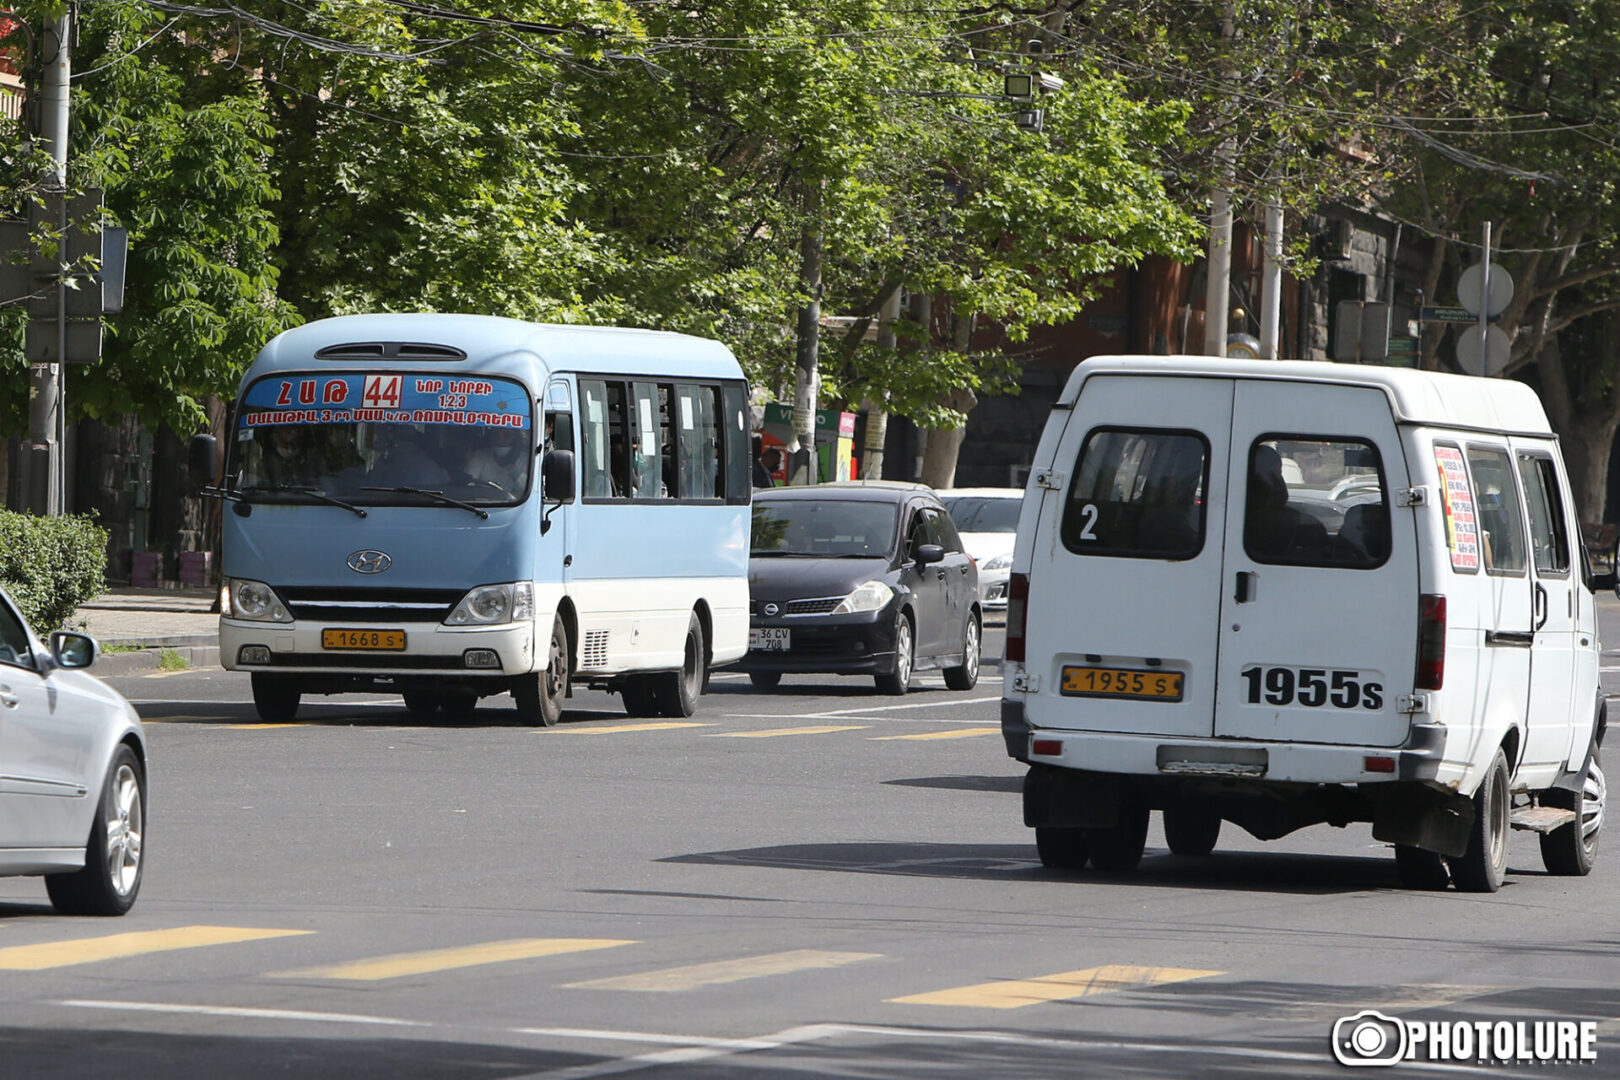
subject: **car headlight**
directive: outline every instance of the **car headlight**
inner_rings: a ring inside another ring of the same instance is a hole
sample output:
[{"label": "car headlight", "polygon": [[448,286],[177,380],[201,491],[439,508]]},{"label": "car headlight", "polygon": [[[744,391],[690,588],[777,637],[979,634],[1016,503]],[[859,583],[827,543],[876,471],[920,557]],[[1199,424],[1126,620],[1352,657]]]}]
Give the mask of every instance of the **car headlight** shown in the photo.
[{"label": "car headlight", "polygon": [[227,616],[245,620],[288,623],[294,620],[272,588],[261,582],[245,579],[230,579],[227,585],[227,593],[222,599],[222,610]]},{"label": "car headlight", "polygon": [[530,581],[504,584],[480,586],[467,592],[444,622],[450,625],[490,625],[508,623],[532,618],[534,610],[533,597],[533,586]]},{"label": "car headlight", "polygon": [[1011,552],[994,556],[980,565],[981,570],[1010,570],[1013,558]]},{"label": "car headlight", "polygon": [[893,588],[882,581],[872,580],[864,583],[854,589],[832,610],[831,614],[846,614],[867,612],[880,610],[890,601],[894,594]]}]

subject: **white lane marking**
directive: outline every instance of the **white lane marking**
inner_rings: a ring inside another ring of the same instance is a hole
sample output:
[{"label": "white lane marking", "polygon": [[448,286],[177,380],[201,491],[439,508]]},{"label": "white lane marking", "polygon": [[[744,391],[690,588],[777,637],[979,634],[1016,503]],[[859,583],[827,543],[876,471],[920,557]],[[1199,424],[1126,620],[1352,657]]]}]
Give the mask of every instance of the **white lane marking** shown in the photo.
[{"label": "white lane marking", "polygon": [[323,1023],[344,1023],[370,1025],[432,1027],[437,1026],[430,1022],[367,1015],[240,1007],[191,1005],[162,1003],[79,1000],[65,1000],[57,1003],[67,1007],[108,1010],[231,1017],[276,1020],[293,1020]]},{"label": "white lane marking", "polygon": [[762,1049],[773,1048],[775,1044],[754,1040],[715,1037],[691,1036],[597,1029],[567,1028],[526,1028],[510,1029],[513,1033],[548,1037],[674,1045],[683,1046],[711,1046],[738,1049]]},{"label": "white lane marking", "polygon": [[983,725],[986,721],[960,718],[857,716],[842,714],[837,715],[820,713],[804,714],[725,713],[720,716],[727,720],[810,720],[835,719],[843,720],[858,719],[899,724],[946,724]]}]

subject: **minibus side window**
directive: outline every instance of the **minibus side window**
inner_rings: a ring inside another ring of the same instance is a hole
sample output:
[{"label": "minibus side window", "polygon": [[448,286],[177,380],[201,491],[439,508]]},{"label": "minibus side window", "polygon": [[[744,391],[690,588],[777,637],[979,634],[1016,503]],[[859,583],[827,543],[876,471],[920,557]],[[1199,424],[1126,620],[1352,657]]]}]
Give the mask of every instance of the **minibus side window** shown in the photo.
[{"label": "minibus side window", "polygon": [[720,497],[719,479],[720,455],[722,429],[717,425],[717,417],[722,415],[717,402],[718,388],[713,386],[678,385],[676,390],[679,401],[679,470],[682,498],[711,500]]},{"label": "minibus side window", "polygon": [[1569,548],[1563,504],[1553,461],[1549,457],[1520,453],[1518,462],[1528,510],[1532,551],[1537,573],[1563,575],[1568,573],[1570,568]]},{"label": "minibus side window", "polygon": [[1467,456],[1474,483],[1485,565],[1488,573],[1522,575],[1526,566],[1524,533],[1513,469],[1507,451],[1492,447],[1469,446]]},{"label": "minibus side window", "polygon": [[583,464],[583,493],[586,498],[608,498],[612,493],[612,483],[609,470],[609,457],[608,414],[606,384],[598,380],[581,380],[579,384],[582,404],[581,434],[582,438],[581,457]]},{"label": "minibus side window", "polygon": [[1100,428],[1089,431],[1076,463],[1075,478],[1064,510],[1060,533],[1066,547],[1075,554],[1183,560],[1195,557],[1203,548],[1209,451],[1204,436],[1192,431]]},{"label": "minibus side window", "polygon": [[634,432],[631,445],[631,468],[633,493],[636,498],[671,498],[675,496],[670,429],[670,385],[635,381],[632,385],[634,400]]},{"label": "minibus side window", "polygon": [[728,382],[722,385],[723,407],[722,417],[724,454],[722,464],[725,493],[728,503],[749,503],[752,498],[752,455],[746,385]]},{"label": "minibus side window", "polygon": [[1390,519],[1380,459],[1375,445],[1360,440],[1304,435],[1267,434],[1256,440],[1250,449],[1244,510],[1244,548],[1255,562],[1285,565],[1374,569],[1386,563],[1391,549]]}]

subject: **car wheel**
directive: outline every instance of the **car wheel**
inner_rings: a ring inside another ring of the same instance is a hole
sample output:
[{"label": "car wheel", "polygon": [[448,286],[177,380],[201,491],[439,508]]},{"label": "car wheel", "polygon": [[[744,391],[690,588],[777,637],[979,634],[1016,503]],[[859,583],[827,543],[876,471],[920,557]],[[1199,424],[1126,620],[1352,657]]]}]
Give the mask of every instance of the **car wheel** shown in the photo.
[{"label": "car wheel", "polygon": [[1475,819],[1470,830],[1468,848],[1462,856],[1448,860],[1452,878],[1459,890],[1471,892],[1496,892],[1505,876],[1510,804],[1508,765],[1505,754],[1499,747],[1474,798]]},{"label": "car wheel", "polygon": [[894,638],[894,664],[892,672],[875,676],[876,687],[881,693],[897,696],[904,695],[909,688],[915,659],[912,628],[909,616],[903,612],[897,619]]},{"label": "car wheel", "polygon": [[1397,844],[1395,848],[1397,872],[1402,885],[1408,889],[1433,891],[1444,890],[1448,886],[1450,877],[1444,857],[1436,853],[1412,846]]},{"label": "car wheel", "polygon": [[260,719],[267,723],[283,723],[292,721],[296,715],[301,701],[301,692],[296,683],[284,676],[277,676],[264,673],[253,673],[250,679],[255,707]]},{"label": "car wheel", "polygon": [[773,690],[781,683],[782,673],[778,672],[750,672],[749,677],[753,686],[762,690]]},{"label": "car wheel", "polygon": [[964,649],[963,662],[960,666],[948,668],[944,671],[944,679],[947,687],[952,690],[965,691],[972,690],[977,683],[982,647],[980,623],[977,613],[969,613],[964,633]]},{"label": "car wheel", "polygon": [[440,702],[436,692],[425,690],[404,691],[402,695],[405,707],[412,713],[425,717],[430,716],[438,710]]},{"label": "car wheel", "polygon": [[1080,870],[1084,868],[1090,856],[1087,840],[1087,833],[1085,829],[1048,826],[1036,826],[1035,831],[1037,852],[1042,865],[1050,869],[1070,871]]},{"label": "car wheel", "polygon": [[1112,827],[1086,830],[1091,862],[1096,869],[1104,871],[1127,871],[1137,867],[1144,853],[1149,814],[1147,806],[1127,801],[1120,805],[1118,824]]},{"label": "car wheel", "polygon": [[628,716],[638,718],[655,716],[660,713],[652,675],[629,675],[622,677],[619,690],[624,708]]},{"label": "car wheel", "polygon": [[71,915],[120,916],[132,908],[138,893],[143,873],[144,811],[146,784],[144,771],[130,746],[120,745],[112,758],[85,849],[85,866],[73,873],[46,875],[45,883],[51,902],[59,913]]},{"label": "car wheel", "polygon": [[520,677],[512,692],[520,723],[526,726],[554,726],[559,722],[568,690],[570,649],[567,628],[561,616],[556,615],[549,641],[546,667],[538,672]]},{"label": "car wheel", "polygon": [[1220,816],[1198,806],[1172,805],[1162,811],[1162,822],[1167,845],[1172,853],[1182,856],[1201,857],[1211,854],[1216,845],[1222,824]]},{"label": "car wheel", "polygon": [[1542,835],[1540,843],[1544,865],[1550,874],[1565,876],[1583,876],[1589,873],[1596,860],[1597,848],[1605,812],[1606,794],[1605,779],[1595,749],[1580,793],[1558,789],[1544,793],[1543,800],[1545,804],[1573,810],[1578,814],[1576,820]]},{"label": "car wheel", "polygon": [[698,700],[702,692],[706,666],[704,640],[701,623],[695,613],[689,617],[689,624],[685,642],[682,669],[678,672],[662,673],[653,677],[659,715],[672,718],[689,717],[695,713]]}]

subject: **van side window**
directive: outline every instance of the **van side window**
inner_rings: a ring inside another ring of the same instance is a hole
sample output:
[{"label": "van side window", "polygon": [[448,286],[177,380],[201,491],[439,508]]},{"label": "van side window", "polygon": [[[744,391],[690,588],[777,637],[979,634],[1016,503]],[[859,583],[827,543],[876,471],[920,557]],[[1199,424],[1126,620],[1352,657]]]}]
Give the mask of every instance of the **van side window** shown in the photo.
[{"label": "van side window", "polygon": [[1569,547],[1564,509],[1554,463],[1550,457],[1521,453],[1518,459],[1519,470],[1525,493],[1529,519],[1531,544],[1535,567],[1539,574],[1566,575],[1570,568]]},{"label": "van side window", "polygon": [[1491,447],[1469,446],[1467,456],[1474,483],[1485,566],[1489,573],[1523,575],[1526,566],[1524,533],[1513,469],[1506,450]]},{"label": "van side window", "polygon": [[1385,564],[1391,549],[1390,516],[1377,448],[1365,441],[1299,435],[1266,435],[1251,445],[1244,511],[1244,544],[1247,554],[1258,563],[1372,569]]},{"label": "van side window", "polygon": [[1183,560],[1197,556],[1203,547],[1209,450],[1205,438],[1193,431],[1099,428],[1088,433],[1078,459],[1061,526],[1061,537],[1066,547],[1075,554]]}]

